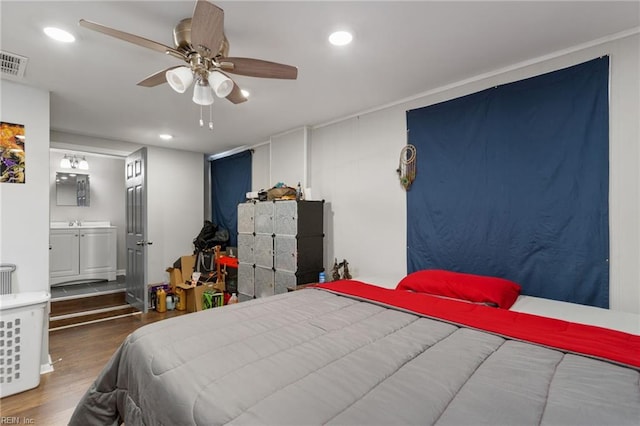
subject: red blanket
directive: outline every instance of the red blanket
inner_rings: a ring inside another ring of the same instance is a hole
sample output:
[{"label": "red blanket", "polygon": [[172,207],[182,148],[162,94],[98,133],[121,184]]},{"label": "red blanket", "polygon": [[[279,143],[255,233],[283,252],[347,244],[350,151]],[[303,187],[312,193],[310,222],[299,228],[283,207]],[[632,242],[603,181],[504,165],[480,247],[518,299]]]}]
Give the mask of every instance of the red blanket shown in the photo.
[{"label": "red blanket", "polygon": [[415,293],[403,290],[387,289],[352,280],[343,280],[319,285],[318,287],[340,294],[353,296],[396,307],[432,318],[487,331],[507,337],[539,344],[562,350],[608,360],[640,369],[640,336],[594,326],[586,325],[460,301],[441,298],[422,293]]}]

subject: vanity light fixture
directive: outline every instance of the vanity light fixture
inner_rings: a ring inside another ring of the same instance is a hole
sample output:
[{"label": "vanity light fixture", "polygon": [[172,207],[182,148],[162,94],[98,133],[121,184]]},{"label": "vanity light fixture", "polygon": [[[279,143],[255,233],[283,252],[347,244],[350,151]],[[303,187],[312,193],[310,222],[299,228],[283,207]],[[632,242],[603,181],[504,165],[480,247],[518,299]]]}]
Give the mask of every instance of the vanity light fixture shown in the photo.
[{"label": "vanity light fixture", "polygon": [[75,41],[75,37],[70,33],[66,31],[59,28],[53,27],[47,27],[43,29],[43,30],[46,35],[53,39],[57,41],[66,43],[70,43]]},{"label": "vanity light fixture", "polygon": [[88,162],[84,156],[80,159],[75,155],[69,155],[65,154],[63,158],[60,162],[60,167],[64,169],[73,169],[88,170],[89,168]]},{"label": "vanity light fixture", "polygon": [[170,134],[161,134],[159,135],[160,139],[167,141],[173,139],[173,136]]}]

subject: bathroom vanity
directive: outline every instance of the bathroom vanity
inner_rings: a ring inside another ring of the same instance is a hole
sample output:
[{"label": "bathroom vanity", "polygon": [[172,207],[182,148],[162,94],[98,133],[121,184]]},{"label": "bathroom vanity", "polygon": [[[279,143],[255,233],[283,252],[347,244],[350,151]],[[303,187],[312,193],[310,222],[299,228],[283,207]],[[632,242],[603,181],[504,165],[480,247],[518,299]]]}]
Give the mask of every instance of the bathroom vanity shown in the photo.
[{"label": "bathroom vanity", "polygon": [[116,227],[110,226],[110,222],[87,222],[81,223],[75,222],[52,222],[50,230],[50,286],[69,284],[77,281],[94,280],[106,280],[111,281],[116,279],[117,257],[117,242]]}]

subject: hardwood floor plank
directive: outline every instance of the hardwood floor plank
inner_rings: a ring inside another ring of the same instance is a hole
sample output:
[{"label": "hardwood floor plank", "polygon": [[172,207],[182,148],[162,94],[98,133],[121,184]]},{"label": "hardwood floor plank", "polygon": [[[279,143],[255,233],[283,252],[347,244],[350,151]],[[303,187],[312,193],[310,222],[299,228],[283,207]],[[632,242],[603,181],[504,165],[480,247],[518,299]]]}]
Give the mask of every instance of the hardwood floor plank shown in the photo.
[{"label": "hardwood floor plank", "polygon": [[4,398],[0,400],[1,417],[19,417],[24,425],[26,419],[37,425],[66,425],[79,401],[124,339],[132,332],[141,326],[185,313],[185,311],[168,311],[162,314],[153,311],[146,314],[131,316],[65,329],[51,331],[49,336],[50,354],[54,364],[54,371],[41,376],[41,382],[37,388]]}]

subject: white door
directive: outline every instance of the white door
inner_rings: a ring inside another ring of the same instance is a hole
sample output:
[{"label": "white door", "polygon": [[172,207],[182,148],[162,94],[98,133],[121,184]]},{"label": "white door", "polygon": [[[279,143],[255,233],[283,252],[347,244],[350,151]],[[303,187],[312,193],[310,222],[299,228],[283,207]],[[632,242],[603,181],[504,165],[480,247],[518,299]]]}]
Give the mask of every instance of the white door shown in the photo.
[{"label": "white door", "polygon": [[127,252],[126,283],[126,298],[127,302],[146,314],[148,306],[148,293],[146,287],[147,246],[151,244],[147,239],[146,185],[145,180],[147,149],[143,148],[127,156],[125,169],[126,191],[126,248]]}]

